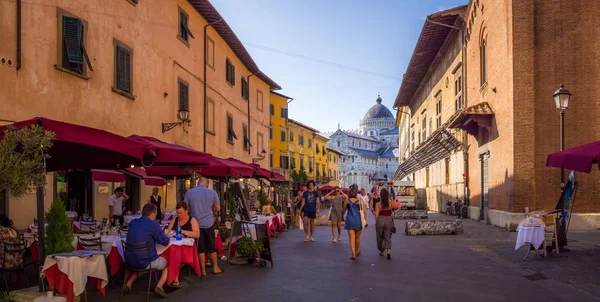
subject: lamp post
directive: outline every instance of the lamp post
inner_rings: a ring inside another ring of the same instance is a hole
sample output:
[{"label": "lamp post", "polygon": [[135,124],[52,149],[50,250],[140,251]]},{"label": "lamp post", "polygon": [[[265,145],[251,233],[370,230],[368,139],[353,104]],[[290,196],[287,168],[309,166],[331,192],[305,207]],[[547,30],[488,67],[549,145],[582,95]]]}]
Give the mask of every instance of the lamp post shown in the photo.
[{"label": "lamp post", "polygon": [[267,152],[263,149],[260,156],[255,158],[252,158],[252,163],[256,163],[262,160],[266,157]]},{"label": "lamp post", "polygon": [[[563,151],[565,147],[564,144],[564,113],[568,107],[569,102],[571,94],[569,90],[565,89],[562,83],[559,88],[553,95],[556,107],[559,111],[560,115],[560,150]],[[564,168],[561,168],[561,191],[565,184]]]}]

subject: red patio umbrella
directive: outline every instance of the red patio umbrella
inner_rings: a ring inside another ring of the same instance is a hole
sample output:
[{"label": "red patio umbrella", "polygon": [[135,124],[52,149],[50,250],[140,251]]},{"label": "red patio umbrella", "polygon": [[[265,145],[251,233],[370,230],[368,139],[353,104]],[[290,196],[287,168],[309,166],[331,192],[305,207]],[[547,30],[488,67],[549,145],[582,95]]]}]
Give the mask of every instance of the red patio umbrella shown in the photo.
[{"label": "red patio umbrella", "polygon": [[145,185],[150,186],[162,186],[166,184],[166,180],[164,178],[157,176],[149,176],[144,168],[136,167],[134,168],[128,168],[123,171],[128,174],[133,174],[133,176],[140,178],[144,180]]},{"label": "red patio umbrella", "polygon": [[[55,134],[53,146],[49,151],[50,158],[46,160],[46,171],[54,171],[72,169],[105,169],[109,170],[128,167],[132,165],[141,165],[142,162],[152,164],[156,158],[156,148],[144,143],[133,141],[119,135],[102,130],[40,117],[22,121],[11,124],[16,128],[21,128],[36,125]],[[9,125],[0,126],[0,141],[3,137]]]},{"label": "red patio umbrella", "polygon": [[285,176],[281,174],[276,172],[272,172],[273,176],[273,180],[278,181],[285,181]]},{"label": "red patio umbrella", "polygon": [[253,177],[258,178],[265,178],[270,179],[274,178],[273,172],[267,169],[262,168],[259,164],[251,163],[253,164],[246,163],[240,160],[233,158],[227,158],[227,160],[229,160],[233,161],[254,167],[255,171]]},{"label": "red patio umbrella", "polygon": [[[152,146],[156,149],[157,157],[154,164],[159,165],[181,165],[192,166],[207,165],[210,159],[211,155],[207,153],[202,152],[186,147],[174,144],[164,142],[152,137],[132,135],[127,138],[134,141]],[[149,166],[152,164],[147,164],[144,166]]]},{"label": "red patio umbrella", "polygon": [[148,175],[163,176],[171,178],[174,177],[187,177],[191,176],[191,171],[195,171],[204,176],[210,178],[239,177],[252,177],[255,171],[255,167],[244,163],[227,159],[223,159],[211,156],[207,166],[197,167],[190,167],[186,169],[179,167],[170,166],[166,167],[147,167],[146,171]]},{"label": "red patio umbrella", "polygon": [[319,191],[324,192],[326,192],[334,190],[335,189],[331,186],[327,185],[328,186],[321,187],[319,190]]},{"label": "red patio umbrella", "polygon": [[554,167],[568,169],[586,173],[590,173],[594,163],[598,164],[598,159],[600,155],[600,141],[595,142],[579,146],[562,151],[550,154],[547,156],[546,167]]}]

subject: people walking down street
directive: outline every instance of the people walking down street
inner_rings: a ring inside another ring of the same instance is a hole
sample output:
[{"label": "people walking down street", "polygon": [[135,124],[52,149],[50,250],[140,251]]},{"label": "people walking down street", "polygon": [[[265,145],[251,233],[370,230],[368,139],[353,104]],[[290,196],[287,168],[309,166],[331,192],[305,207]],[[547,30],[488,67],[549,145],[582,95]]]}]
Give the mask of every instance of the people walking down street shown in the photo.
[{"label": "people walking down street", "polygon": [[391,259],[391,243],[392,229],[394,228],[393,211],[394,210],[399,208],[398,204],[390,198],[390,193],[384,187],[381,191],[381,201],[376,204],[374,214],[376,221],[376,231],[377,247],[380,252],[380,256],[384,256],[384,252],[387,252],[387,259]]},{"label": "people walking down street", "polygon": [[[303,195],[301,207],[303,215],[303,223],[305,234],[305,238],[304,243],[309,241],[314,242],[315,220],[320,208],[320,203],[319,192],[315,189],[315,185],[314,181],[310,180],[307,184],[308,189],[302,193]],[[310,230],[309,227],[309,222],[310,224]]]},{"label": "people walking down street", "polygon": [[215,219],[215,214],[219,213],[221,208],[219,199],[217,193],[208,187],[209,183],[207,178],[200,176],[198,186],[187,191],[183,201],[189,205],[191,216],[197,219],[200,229],[200,236],[196,246],[198,250],[202,276],[206,276],[206,259],[205,253],[209,254],[213,268],[213,274],[217,275],[223,272],[218,266],[217,257],[216,241],[214,229]]},{"label": "people walking down street", "polygon": [[293,203],[293,225],[298,227],[303,223],[301,215],[302,213],[301,205],[302,207],[303,190],[299,190],[298,189],[297,194],[294,198]]},{"label": "people walking down street", "polygon": [[375,213],[376,206],[380,201],[381,199],[379,190],[374,190],[374,191],[371,197],[371,208],[370,208],[373,213]]},{"label": "people walking down street", "polygon": [[[341,235],[343,216],[343,212],[345,212],[345,206],[348,200],[348,196],[341,191],[339,187],[335,187],[334,190],[325,195],[325,199],[331,201],[331,207],[330,211],[329,221],[331,221],[331,227],[333,239],[332,242],[335,243],[341,240]],[[337,230],[337,237],[336,234],[336,228]]]},{"label": "people walking down street", "polygon": [[361,198],[363,203],[365,204],[368,209],[370,203],[370,198],[366,193],[366,191],[363,187],[360,192],[359,198]]},{"label": "people walking down street", "polygon": [[349,238],[349,242],[351,253],[351,259],[355,260],[357,256],[360,256],[361,252],[360,250],[361,234],[363,227],[363,219],[366,219],[366,207],[358,194],[358,187],[354,184],[350,189],[348,196],[348,200],[346,207],[347,214],[346,212],[345,228],[348,232]]}]

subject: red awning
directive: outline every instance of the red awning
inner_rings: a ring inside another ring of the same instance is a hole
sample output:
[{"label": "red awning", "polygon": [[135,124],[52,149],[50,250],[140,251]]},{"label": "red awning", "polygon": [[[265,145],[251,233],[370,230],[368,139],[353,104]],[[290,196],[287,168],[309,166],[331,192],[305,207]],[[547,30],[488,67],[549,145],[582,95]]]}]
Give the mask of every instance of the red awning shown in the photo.
[{"label": "red awning", "polygon": [[92,178],[94,181],[109,182],[125,182],[125,176],[120,172],[112,170],[104,170],[94,169],[90,171],[92,172]]},{"label": "red awning", "polygon": [[156,176],[148,176],[147,171],[142,168],[137,167],[133,168],[129,168],[125,169],[126,173],[142,179],[144,180],[145,185],[150,186],[162,186],[166,184],[166,182],[164,178]]},{"label": "red awning", "polygon": [[595,142],[568,149],[563,151],[550,154],[547,156],[546,167],[554,167],[568,169],[587,173],[591,173],[593,163],[598,164],[598,159],[600,156],[600,141]]},{"label": "red awning", "polygon": [[234,158],[227,158],[227,160],[230,160],[235,162],[240,163],[254,167],[255,171],[252,177],[259,178],[264,178],[271,179],[274,177],[272,172],[269,170],[263,168],[259,165],[254,163],[250,164]]},{"label": "red awning", "polygon": [[[46,162],[46,168],[48,172],[60,170],[75,169],[115,169],[127,167],[131,165],[152,164],[156,158],[155,148],[144,143],[133,141],[124,137],[102,130],[40,117],[11,124],[16,128],[38,125],[45,130],[53,132],[55,136],[52,147],[49,151],[50,158]],[[0,126],[0,139],[2,139],[9,125]]]},{"label": "red awning", "polygon": [[190,177],[190,173],[181,167],[171,166],[154,166],[150,167],[145,168],[146,173],[150,176],[158,176],[171,179],[175,177],[180,178],[186,178]]},{"label": "red awning", "polygon": [[281,174],[276,172],[272,172],[273,176],[273,179],[277,181],[285,181],[285,176]]},{"label": "red awning", "polygon": [[148,175],[168,177],[190,177],[192,171],[195,171],[201,175],[210,178],[241,177],[253,177],[256,169],[254,166],[235,160],[218,158],[211,155],[207,166],[203,166],[187,167],[187,168],[171,166],[159,167],[147,167],[146,171]]},{"label": "red awning", "polygon": [[192,166],[207,165],[211,155],[207,153],[200,152],[190,148],[174,144],[167,143],[151,137],[132,135],[128,137],[128,138],[134,141],[149,145],[155,147],[157,151],[157,159],[155,160],[155,164],[162,165],[179,165]]}]

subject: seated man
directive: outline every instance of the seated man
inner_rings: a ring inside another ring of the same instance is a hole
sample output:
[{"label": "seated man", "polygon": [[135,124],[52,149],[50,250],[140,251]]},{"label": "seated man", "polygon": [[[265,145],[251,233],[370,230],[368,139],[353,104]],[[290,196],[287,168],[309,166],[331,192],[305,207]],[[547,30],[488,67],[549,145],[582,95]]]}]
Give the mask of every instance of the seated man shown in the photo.
[{"label": "seated man", "polygon": [[[170,238],[164,232],[156,220],[157,214],[157,207],[150,203],[144,206],[142,210],[142,217],[134,220],[130,223],[127,236],[127,243],[138,243],[143,242],[148,243],[149,253],[146,251],[138,253],[125,253],[125,260],[128,267],[136,269],[156,269],[163,272],[154,290],[156,294],[164,298],[168,297],[163,289],[163,287],[168,277],[167,260],[157,254],[156,248],[156,244],[160,244],[166,247],[170,242]],[[125,291],[130,293],[133,282],[137,279],[138,274],[132,274],[131,278],[126,282]]]}]

